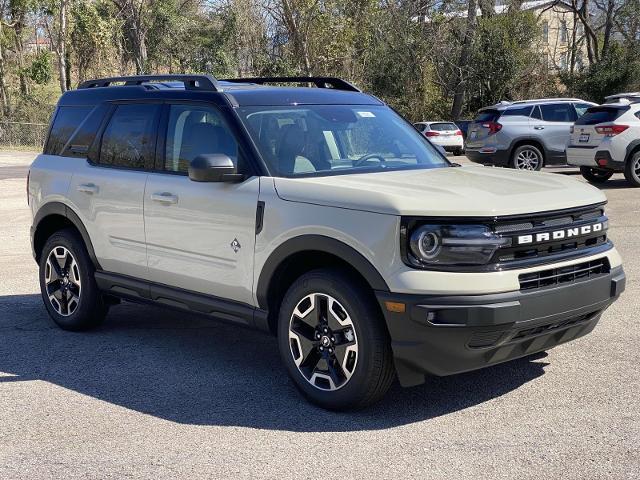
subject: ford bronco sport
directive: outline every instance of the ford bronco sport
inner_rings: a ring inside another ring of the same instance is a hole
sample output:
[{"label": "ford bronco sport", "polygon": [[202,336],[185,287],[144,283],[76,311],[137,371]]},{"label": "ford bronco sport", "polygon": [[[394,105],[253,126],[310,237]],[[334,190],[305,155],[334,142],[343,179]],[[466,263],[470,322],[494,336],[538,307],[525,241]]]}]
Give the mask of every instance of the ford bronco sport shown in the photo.
[{"label": "ford bronco sport", "polygon": [[31,166],[27,192],[33,217],[31,235],[44,303],[52,319],[65,330],[83,330],[99,325],[110,307],[122,300],[154,303],[275,333],[285,368],[298,389],[313,402],[329,409],[361,408],[381,398],[396,376],[403,387],[423,383],[427,374],[443,376],[472,370],[543,351],[589,333],[626,285],[620,257],[608,238],[604,195],[593,187],[562,176],[452,164],[409,123],[376,98],[339,79],[310,77],[218,80],[204,75],[118,77],[87,81],[60,98],[44,150]]}]

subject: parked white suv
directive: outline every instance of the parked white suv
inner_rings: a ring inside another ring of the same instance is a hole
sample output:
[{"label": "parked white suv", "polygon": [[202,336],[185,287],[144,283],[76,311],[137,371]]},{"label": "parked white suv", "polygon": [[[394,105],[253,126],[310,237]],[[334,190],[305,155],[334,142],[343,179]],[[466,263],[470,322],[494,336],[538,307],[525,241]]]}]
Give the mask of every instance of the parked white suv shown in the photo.
[{"label": "parked white suv", "polygon": [[420,122],[413,124],[417,129],[434,144],[443,147],[445,151],[451,152],[455,155],[461,155],[464,149],[464,139],[463,134],[459,127],[454,122]]},{"label": "parked white suv", "polygon": [[[589,333],[626,285],[621,259],[607,235],[606,197],[596,188],[560,175],[455,166],[390,107],[337,78],[260,78],[219,81],[209,76],[161,76],[94,79],[60,97],[44,151],[29,169],[28,198],[33,218],[31,235],[44,303],[51,317],[62,328],[79,331],[100,325],[109,308],[122,300],[151,303],[274,333],[283,363],[296,387],[313,402],[331,409],[363,407],[381,398],[397,376],[402,386],[421,384],[427,374],[446,375],[476,369],[542,351]],[[321,88],[268,87],[269,82],[311,83]]]},{"label": "parked white suv", "polygon": [[589,108],[584,115],[575,122],[567,149],[567,161],[569,165],[579,166],[582,174],[590,183],[602,183],[606,181],[616,172],[623,172],[628,182],[635,187],[640,187],[640,93],[635,98],[627,96],[635,94],[624,94],[610,97],[608,102],[603,105]]}]

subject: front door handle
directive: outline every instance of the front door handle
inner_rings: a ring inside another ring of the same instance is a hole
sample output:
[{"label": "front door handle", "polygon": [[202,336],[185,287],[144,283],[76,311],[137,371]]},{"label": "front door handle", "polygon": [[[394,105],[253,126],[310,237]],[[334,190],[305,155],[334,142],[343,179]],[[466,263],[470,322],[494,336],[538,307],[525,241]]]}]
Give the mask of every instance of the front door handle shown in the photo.
[{"label": "front door handle", "polygon": [[546,127],[542,126],[535,126],[534,129],[537,130],[542,130]]},{"label": "front door handle", "polygon": [[162,192],[158,193],[151,194],[151,200],[157,202],[165,204],[178,204],[178,196],[172,194],[168,192]]},{"label": "front door handle", "polygon": [[87,183],[85,184],[81,184],[77,186],[77,191],[89,194],[94,194],[98,193],[98,186],[92,183]]}]

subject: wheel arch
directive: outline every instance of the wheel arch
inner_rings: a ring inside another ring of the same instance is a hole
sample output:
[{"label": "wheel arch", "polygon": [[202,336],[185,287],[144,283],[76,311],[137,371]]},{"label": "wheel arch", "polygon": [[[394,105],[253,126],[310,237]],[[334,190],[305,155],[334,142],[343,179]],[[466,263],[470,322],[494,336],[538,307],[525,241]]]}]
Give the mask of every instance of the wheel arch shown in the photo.
[{"label": "wheel arch", "polygon": [[634,154],[640,151],[640,139],[635,139],[627,145],[626,149],[626,153],[624,161],[624,163],[628,162]]},{"label": "wheel arch", "polygon": [[64,228],[72,227],[76,229],[82,238],[91,259],[97,269],[100,268],[90,237],[82,221],[75,211],[62,202],[51,202],[42,206],[38,211],[34,218],[33,224],[32,245],[35,260],[39,263],[42,250],[48,238],[54,233]]},{"label": "wheel arch", "polygon": [[509,163],[512,164],[513,162],[513,156],[516,149],[522,146],[526,145],[530,145],[534,146],[539,149],[543,157],[542,162],[544,167],[546,163],[548,158],[548,153],[546,150],[542,141],[533,137],[525,137],[514,140],[510,148],[509,155]]},{"label": "wheel arch", "polygon": [[284,295],[293,282],[301,275],[316,268],[331,267],[337,267],[348,271],[371,288],[371,294],[374,290],[389,291],[389,287],[380,273],[365,257],[354,248],[336,239],[320,235],[303,235],[289,239],[275,249],[268,258],[263,267],[257,283],[256,292],[259,307],[269,312],[268,321],[270,331],[275,332],[279,307]]}]

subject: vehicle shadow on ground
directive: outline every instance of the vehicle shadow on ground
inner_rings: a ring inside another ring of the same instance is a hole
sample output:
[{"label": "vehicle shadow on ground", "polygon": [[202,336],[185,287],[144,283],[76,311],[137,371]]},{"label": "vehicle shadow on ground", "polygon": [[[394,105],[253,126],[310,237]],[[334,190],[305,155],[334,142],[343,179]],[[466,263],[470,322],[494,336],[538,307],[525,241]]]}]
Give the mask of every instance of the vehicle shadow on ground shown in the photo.
[{"label": "vehicle shadow on ground", "polygon": [[308,404],[296,391],[281,365],[275,339],[267,335],[242,328],[149,306],[126,304],[113,307],[103,327],[90,332],[76,333],[59,330],[49,318],[38,295],[0,296],[0,374],[0,389],[8,382],[43,380],[97,399],[160,418],[185,424],[235,426],[292,431],[346,431],[383,429],[430,419],[476,405],[505,394],[544,374],[544,354],[519,360],[476,372],[450,377],[429,379],[425,385],[404,390],[396,384],[382,402],[366,410],[352,413],[331,413]]}]

